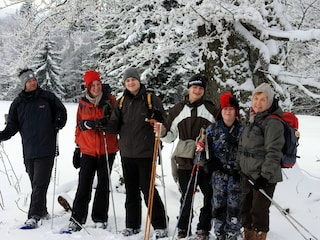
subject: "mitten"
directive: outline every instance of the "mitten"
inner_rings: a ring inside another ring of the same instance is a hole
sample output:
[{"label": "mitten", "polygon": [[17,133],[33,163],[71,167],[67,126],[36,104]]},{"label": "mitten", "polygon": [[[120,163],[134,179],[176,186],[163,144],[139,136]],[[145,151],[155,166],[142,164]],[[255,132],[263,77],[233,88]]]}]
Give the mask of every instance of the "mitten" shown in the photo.
[{"label": "mitten", "polygon": [[204,152],[205,146],[203,142],[202,141],[198,141],[197,145],[196,146],[196,152]]},{"label": "mitten", "polygon": [[80,148],[78,147],[76,147],[74,151],[73,158],[73,165],[77,170],[80,166],[80,157],[81,159],[80,154],[81,156]]},{"label": "mitten", "polygon": [[78,125],[80,129],[81,130],[83,131],[96,129],[96,121],[92,120],[82,120],[78,122]]},{"label": "mitten", "polygon": [[266,187],[268,183],[268,180],[262,176],[259,176],[255,181],[254,185],[252,186],[257,190],[262,189]]},{"label": "mitten", "polygon": [[101,118],[95,121],[96,130],[97,129],[104,131],[106,129],[108,122],[109,121],[105,118]]}]

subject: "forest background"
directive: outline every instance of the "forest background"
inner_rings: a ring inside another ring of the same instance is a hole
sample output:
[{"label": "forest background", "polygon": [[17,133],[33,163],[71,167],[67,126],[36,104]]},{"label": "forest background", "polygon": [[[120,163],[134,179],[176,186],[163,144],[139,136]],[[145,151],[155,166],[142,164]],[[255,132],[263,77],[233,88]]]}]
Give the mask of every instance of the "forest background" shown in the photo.
[{"label": "forest background", "polygon": [[320,115],[320,20],[320,0],[194,0],[85,0],[38,0],[34,1],[2,0],[0,4],[0,100],[12,100],[21,89],[17,75],[19,69],[30,67],[35,70],[41,87],[52,91],[65,102],[76,102],[83,93],[83,73],[88,69],[95,69],[100,72],[103,82],[109,83],[117,97],[123,92],[122,72],[129,66],[138,67],[144,84],[162,98],[167,109],[181,99],[186,92],[186,82],[195,73],[202,72],[209,80],[205,96],[217,104],[221,91],[232,91],[241,102],[242,109],[249,107],[251,91],[262,82],[269,82],[275,88],[282,107],[298,114],[313,115]]}]

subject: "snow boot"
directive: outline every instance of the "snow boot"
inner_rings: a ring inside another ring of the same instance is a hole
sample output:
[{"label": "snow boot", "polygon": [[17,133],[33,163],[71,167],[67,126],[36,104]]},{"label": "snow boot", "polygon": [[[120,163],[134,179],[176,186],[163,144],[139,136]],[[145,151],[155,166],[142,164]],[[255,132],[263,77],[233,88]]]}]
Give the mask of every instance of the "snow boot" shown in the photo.
[{"label": "snow boot", "polygon": [[131,236],[139,233],[141,230],[140,228],[127,228],[123,230],[122,231],[122,235],[125,236]]},{"label": "snow boot", "polygon": [[168,237],[168,230],[166,229],[155,229],[154,232],[154,237],[155,239],[159,239],[163,238]]},{"label": "snow boot", "polygon": [[256,240],[255,235],[255,231],[247,228],[244,228],[243,236],[243,240]]},{"label": "snow boot", "polygon": [[255,231],[255,236],[254,240],[266,240],[267,234],[266,232],[259,232]]}]

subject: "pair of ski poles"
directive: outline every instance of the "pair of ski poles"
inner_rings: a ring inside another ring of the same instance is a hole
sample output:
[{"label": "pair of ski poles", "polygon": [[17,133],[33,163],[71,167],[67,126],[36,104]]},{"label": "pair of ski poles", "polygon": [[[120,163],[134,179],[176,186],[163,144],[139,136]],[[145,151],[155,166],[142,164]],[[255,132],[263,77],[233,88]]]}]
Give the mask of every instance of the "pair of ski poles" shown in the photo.
[{"label": "pair of ski poles", "polygon": [[[303,238],[303,239],[308,240],[318,240],[318,238],[311,233],[307,228],[291,215],[287,210],[283,208],[274,200],[262,189],[258,189],[258,191],[266,197],[279,211],[288,221]],[[255,184],[254,180],[249,176],[241,172],[241,175],[245,177],[252,186],[256,185]],[[306,235],[299,229],[301,229],[303,230],[313,238],[310,238],[306,237]]]},{"label": "pair of ski poles", "polygon": [[152,216],[153,205],[154,195],[155,185],[156,173],[157,159],[159,156],[160,165],[161,163],[162,177],[162,182],[164,194],[164,198],[166,225],[168,228],[167,209],[166,198],[164,181],[163,168],[161,153],[161,146],[160,148],[161,142],[160,137],[161,133],[162,123],[156,121],[151,119],[152,120],[145,120],[148,121],[152,121],[152,124],[158,124],[158,130],[155,134],[155,140],[153,152],[152,168],[150,182],[148,200],[147,210],[146,223],[144,235],[144,240],[148,240],[150,239],[150,235]]},{"label": "pair of ski poles", "polygon": [[175,236],[182,213],[183,210],[186,204],[187,198],[190,193],[190,192],[192,181],[194,181],[192,191],[191,205],[190,210],[188,222],[187,236],[185,237],[187,238],[189,237],[191,230],[192,210],[193,212],[194,199],[196,191],[198,178],[200,165],[201,153],[202,152],[196,152],[196,162],[193,166],[191,171],[190,178],[188,182],[187,186],[182,202],[180,210],[180,213],[178,218],[177,223],[174,230],[172,240],[176,239],[173,237]]}]

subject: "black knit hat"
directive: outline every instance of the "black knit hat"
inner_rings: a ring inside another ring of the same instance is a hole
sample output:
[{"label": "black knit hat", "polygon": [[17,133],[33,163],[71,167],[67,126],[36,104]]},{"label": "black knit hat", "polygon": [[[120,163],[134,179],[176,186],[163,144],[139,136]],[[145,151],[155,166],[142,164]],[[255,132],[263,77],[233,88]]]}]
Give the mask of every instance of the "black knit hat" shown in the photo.
[{"label": "black knit hat", "polygon": [[207,82],[207,78],[203,75],[201,74],[196,74],[194,75],[189,79],[188,83],[187,88],[190,88],[192,86],[199,86],[204,88],[205,90]]}]

